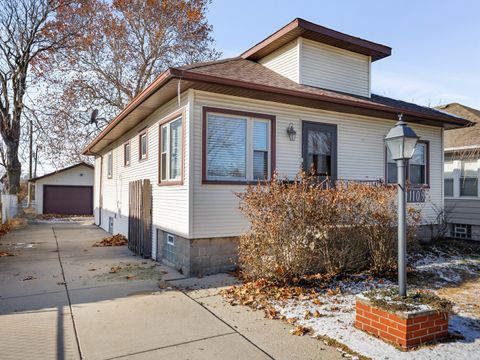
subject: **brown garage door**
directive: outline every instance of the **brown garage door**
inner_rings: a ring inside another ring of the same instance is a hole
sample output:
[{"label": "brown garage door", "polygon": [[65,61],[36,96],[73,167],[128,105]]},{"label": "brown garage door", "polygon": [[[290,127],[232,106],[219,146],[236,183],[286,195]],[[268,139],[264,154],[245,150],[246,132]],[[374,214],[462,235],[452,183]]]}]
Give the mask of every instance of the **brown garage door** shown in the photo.
[{"label": "brown garage door", "polygon": [[93,213],[93,186],[68,186],[44,185],[43,208],[43,213],[74,215],[89,215]]}]

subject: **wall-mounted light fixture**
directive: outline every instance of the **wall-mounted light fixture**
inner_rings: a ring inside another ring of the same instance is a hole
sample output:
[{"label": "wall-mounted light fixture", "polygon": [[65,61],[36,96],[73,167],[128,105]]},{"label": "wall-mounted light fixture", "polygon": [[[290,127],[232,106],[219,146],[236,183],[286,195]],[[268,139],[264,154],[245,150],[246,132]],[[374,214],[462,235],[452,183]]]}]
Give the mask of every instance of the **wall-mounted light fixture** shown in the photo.
[{"label": "wall-mounted light fixture", "polygon": [[286,131],[288,136],[290,140],[291,141],[295,141],[296,137],[296,132],[293,126],[293,123],[290,123]]}]

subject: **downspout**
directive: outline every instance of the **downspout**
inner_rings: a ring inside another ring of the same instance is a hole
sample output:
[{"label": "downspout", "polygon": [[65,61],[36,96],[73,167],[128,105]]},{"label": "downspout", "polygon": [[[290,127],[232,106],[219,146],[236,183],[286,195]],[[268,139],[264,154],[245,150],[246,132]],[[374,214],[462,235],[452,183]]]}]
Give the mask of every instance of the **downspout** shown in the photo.
[{"label": "downspout", "polygon": [[99,196],[99,221],[98,226],[100,227],[102,223],[102,219],[103,199],[103,156],[98,153],[93,152],[89,149],[84,153],[89,153],[94,155],[100,157],[100,175]]}]

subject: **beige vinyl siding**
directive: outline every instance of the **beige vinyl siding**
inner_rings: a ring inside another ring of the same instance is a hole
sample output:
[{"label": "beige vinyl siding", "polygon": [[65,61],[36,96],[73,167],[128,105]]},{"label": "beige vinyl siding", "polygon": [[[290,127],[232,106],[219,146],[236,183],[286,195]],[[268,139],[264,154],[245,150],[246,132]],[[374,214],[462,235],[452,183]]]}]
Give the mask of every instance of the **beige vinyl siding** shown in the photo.
[{"label": "beige vinyl siding", "polygon": [[300,63],[301,74],[300,83],[307,85],[328,89],[359,95],[369,97],[370,95],[370,57],[310,40],[301,38]]},{"label": "beige vinyl siding", "polygon": [[263,58],[259,60],[259,63],[272,70],[298,83],[299,81],[299,44],[298,40],[294,40],[280,48]]},{"label": "beige vinyl siding", "polygon": [[[102,153],[104,157],[103,174],[103,212],[102,227],[108,231],[108,217],[113,216],[115,222],[114,233],[128,234],[129,190],[129,182],[142,179],[149,179],[152,186],[152,228],[153,254],[155,254],[156,246],[156,228],[183,236],[188,237],[189,229],[188,213],[189,203],[189,193],[188,189],[189,177],[189,164],[188,160],[189,142],[189,110],[187,93],[181,95],[180,107],[176,98],[161,107],[130,131],[119,139]],[[159,122],[180,108],[185,109],[185,117],[183,121],[184,142],[183,146],[184,156],[184,185],[158,186],[159,132]],[[147,129],[147,160],[139,160],[139,132],[146,127]],[[130,166],[124,167],[124,143],[130,140],[131,161]],[[113,175],[110,180],[107,176],[107,155],[111,148],[113,152]],[[97,197],[98,186],[95,191]],[[98,158],[96,164],[100,163]]]},{"label": "beige vinyl siding", "polygon": [[[248,224],[238,210],[238,200],[234,194],[243,190],[245,186],[235,185],[214,185],[201,183],[202,129],[202,107],[207,106],[276,115],[277,149],[276,164],[281,177],[287,176],[291,178],[296,174],[301,165],[302,120],[333,124],[337,124],[338,138],[338,177],[344,179],[363,180],[384,178],[385,169],[384,160],[384,137],[396,121],[338,113],[275,103],[203,92],[195,92],[194,118],[193,183],[193,237],[198,238],[226,236],[236,236],[248,229]],[[431,188],[427,192],[428,201],[418,207],[422,208],[424,218],[433,221],[435,214],[433,207],[442,207],[442,158],[441,129],[427,126],[411,125],[423,140],[430,140],[430,176]],[[291,122],[298,134],[294,142],[290,141],[285,130]]]}]

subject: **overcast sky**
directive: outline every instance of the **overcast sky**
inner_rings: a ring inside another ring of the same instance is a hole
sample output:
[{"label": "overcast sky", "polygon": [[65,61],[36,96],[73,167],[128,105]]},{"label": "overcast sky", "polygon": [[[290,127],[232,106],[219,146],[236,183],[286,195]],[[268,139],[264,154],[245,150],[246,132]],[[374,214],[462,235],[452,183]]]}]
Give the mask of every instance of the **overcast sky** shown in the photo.
[{"label": "overcast sky", "polygon": [[224,58],[238,55],[297,17],[355,36],[392,47],[392,56],[373,63],[372,70],[372,89],[374,93],[424,105],[432,106],[452,102],[459,102],[472,107],[480,108],[480,1],[455,0],[379,1],[367,0],[357,1],[337,0],[333,1],[271,0],[213,0],[208,13],[208,18],[214,29],[213,35],[217,48],[223,52]]}]

